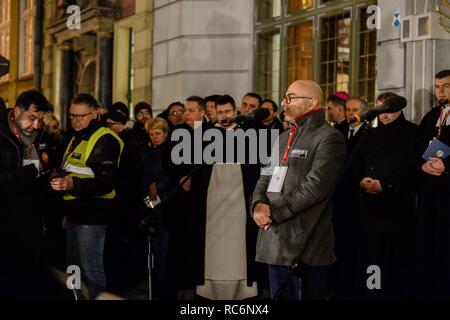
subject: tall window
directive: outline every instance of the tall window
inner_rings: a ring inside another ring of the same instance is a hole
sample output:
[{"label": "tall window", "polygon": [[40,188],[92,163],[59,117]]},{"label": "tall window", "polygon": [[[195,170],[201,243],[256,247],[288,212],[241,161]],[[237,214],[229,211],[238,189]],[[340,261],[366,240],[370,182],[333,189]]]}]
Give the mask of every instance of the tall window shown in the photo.
[{"label": "tall window", "polygon": [[288,66],[287,70],[288,74],[288,84],[298,79],[312,79],[313,75],[313,25],[312,21],[301,23],[301,24],[288,27]]},{"label": "tall window", "polygon": [[289,13],[295,13],[304,10],[312,8],[314,5],[315,0],[289,0]]},{"label": "tall window", "polygon": [[272,18],[279,17],[281,14],[281,0],[257,0],[260,2],[258,7],[257,16],[257,20],[259,21],[263,21]]},{"label": "tall window", "polygon": [[[10,0],[0,0],[0,54],[7,59],[9,59],[10,37],[10,19],[11,9]],[[0,82],[8,81],[10,75],[6,75],[0,78]]]},{"label": "tall window", "polygon": [[19,70],[20,76],[32,75],[33,71],[33,48],[34,32],[33,34],[35,15],[36,13],[35,0],[21,0],[20,11],[20,51]]},{"label": "tall window", "polygon": [[130,38],[129,45],[129,55],[128,76],[128,95],[127,93],[128,106],[131,110],[132,106],[132,102],[134,86],[134,59],[133,59],[135,48],[135,35],[134,31],[130,27],[129,40]]},{"label": "tall window", "polygon": [[320,65],[320,84],[326,97],[337,91],[349,91],[350,71],[350,13],[338,15],[324,18],[321,20],[320,43],[321,58]]},{"label": "tall window", "polygon": [[273,31],[261,33],[257,35],[257,50],[256,54],[257,58],[257,91],[264,97],[273,99],[274,101],[278,101],[280,96],[280,33],[278,29]]},{"label": "tall window", "polygon": [[359,44],[359,59],[358,86],[359,90],[358,95],[371,103],[375,101],[376,81],[376,30],[368,30],[366,22],[369,16],[366,9],[361,9],[360,13]]},{"label": "tall window", "polygon": [[[259,19],[255,24],[256,43],[255,52],[254,88],[265,97],[272,97],[276,91],[283,93],[291,82],[300,79],[306,79],[313,80],[320,84],[326,96],[338,91],[347,91],[350,95],[359,96],[367,100],[372,105],[375,97],[376,57],[376,30],[368,30],[366,24],[368,16],[367,7],[373,4],[377,4],[377,0],[281,0],[281,11],[278,17],[269,16],[266,20]],[[256,12],[271,12],[275,1],[256,1]],[[279,42],[279,46],[274,45]]]}]

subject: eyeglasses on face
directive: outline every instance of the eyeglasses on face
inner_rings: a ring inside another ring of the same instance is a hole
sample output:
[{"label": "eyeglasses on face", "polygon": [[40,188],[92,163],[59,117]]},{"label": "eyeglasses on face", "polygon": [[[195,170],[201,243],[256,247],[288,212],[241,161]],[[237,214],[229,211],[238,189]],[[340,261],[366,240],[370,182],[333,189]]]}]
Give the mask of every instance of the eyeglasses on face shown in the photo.
[{"label": "eyeglasses on face", "polygon": [[185,111],[186,110],[180,110],[178,111],[174,111],[169,114],[175,116],[179,115],[183,115]]},{"label": "eyeglasses on face", "polygon": [[[149,112],[145,110],[146,111],[141,111],[137,112],[137,114],[135,115],[140,116],[150,116],[150,113]],[[123,111],[122,114],[124,114]]]},{"label": "eyeglasses on face", "polygon": [[313,99],[312,97],[298,96],[291,95],[289,94],[284,94],[286,95],[282,96],[281,102],[285,100],[286,100],[287,104],[290,104],[293,99]]},{"label": "eyeglasses on face", "polygon": [[69,118],[72,120],[73,120],[77,119],[76,120],[80,121],[85,120],[83,119],[92,113],[93,112],[90,112],[86,114],[69,114]]}]

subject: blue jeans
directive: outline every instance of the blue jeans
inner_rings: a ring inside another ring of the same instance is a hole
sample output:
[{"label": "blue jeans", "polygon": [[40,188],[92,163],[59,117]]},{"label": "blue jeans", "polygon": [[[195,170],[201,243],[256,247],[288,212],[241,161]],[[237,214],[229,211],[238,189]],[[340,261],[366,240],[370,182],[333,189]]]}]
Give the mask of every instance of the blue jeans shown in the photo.
[{"label": "blue jeans", "polygon": [[[329,266],[324,266],[312,267],[301,263],[299,272],[296,270],[290,280],[286,289],[280,299],[283,300],[324,300],[326,297],[326,283]],[[276,293],[287,277],[288,273],[288,267],[284,266],[269,265],[269,278],[271,299],[273,299]]]},{"label": "blue jeans", "polygon": [[106,282],[103,261],[104,245],[107,226],[103,225],[77,225],[69,224],[67,228],[67,239],[66,243],[67,255],[67,264],[80,266],[82,278],[85,282],[88,289],[90,298],[93,299],[106,289]]}]

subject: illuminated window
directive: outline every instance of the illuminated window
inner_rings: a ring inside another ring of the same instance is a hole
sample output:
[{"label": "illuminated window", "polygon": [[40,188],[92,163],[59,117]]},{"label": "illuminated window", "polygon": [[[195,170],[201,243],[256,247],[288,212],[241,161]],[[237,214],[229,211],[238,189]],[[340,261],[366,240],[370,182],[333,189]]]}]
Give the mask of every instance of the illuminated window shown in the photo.
[{"label": "illuminated window", "polygon": [[279,101],[280,91],[280,32],[277,30],[268,32],[257,34],[257,50],[256,54],[257,66],[257,90],[262,96],[273,99],[275,101]]},{"label": "illuminated window", "polygon": [[312,79],[313,75],[313,23],[312,21],[288,27],[288,70],[288,84],[299,79]]},{"label": "illuminated window", "polygon": [[257,19],[259,21],[267,20],[268,19],[278,17],[281,15],[281,0],[260,0],[258,4]]},{"label": "illuminated window", "polygon": [[320,46],[321,55],[320,66],[320,84],[326,97],[337,91],[344,91],[349,92],[350,72],[350,13],[346,13],[321,19]]},{"label": "illuminated window", "polygon": [[20,11],[20,49],[19,72],[20,76],[24,76],[33,74],[33,45],[34,35],[33,31],[36,11],[35,0],[21,0]]},{"label": "illuminated window", "polygon": [[[10,0],[0,0],[0,54],[7,59],[9,59],[10,37],[10,19],[11,9]],[[4,82],[9,80],[9,76],[8,74],[0,78],[0,82]]]},{"label": "illuminated window", "polygon": [[[321,85],[325,97],[337,91],[347,91],[351,95],[360,96],[373,105],[376,92],[376,30],[367,30],[367,7],[378,2],[374,0],[367,0],[362,7],[362,0],[348,0],[344,1],[332,0],[282,0],[282,9],[279,17],[272,19],[268,18],[255,24],[255,32],[256,44],[255,51],[254,90],[266,98],[277,98],[279,92],[284,93],[290,83],[299,79],[306,79],[315,81]],[[262,1],[257,1],[257,12],[272,12],[274,1]]]},{"label": "illuminated window", "polygon": [[293,13],[308,9],[313,7],[314,5],[314,0],[289,0],[289,13]]},{"label": "illuminated window", "polygon": [[368,16],[366,8],[360,10],[360,16],[361,16],[359,32],[359,59],[358,86],[359,90],[358,95],[366,100],[371,104],[375,103],[376,79],[376,50],[377,38],[375,30],[369,30],[366,23]]},{"label": "illuminated window", "polygon": [[127,97],[129,109],[133,107],[132,102],[134,86],[135,75],[134,70],[134,62],[133,58],[135,50],[135,32],[133,32],[133,29],[130,29],[129,34],[129,55],[128,76],[128,92]]}]

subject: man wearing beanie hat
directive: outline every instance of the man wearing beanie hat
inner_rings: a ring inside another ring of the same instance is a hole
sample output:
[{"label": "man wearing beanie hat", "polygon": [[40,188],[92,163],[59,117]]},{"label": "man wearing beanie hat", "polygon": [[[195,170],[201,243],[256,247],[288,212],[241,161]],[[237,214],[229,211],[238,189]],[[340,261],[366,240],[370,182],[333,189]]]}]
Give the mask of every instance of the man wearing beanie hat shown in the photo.
[{"label": "man wearing beanie hat", "polygon": [[[138,260],[140,259],[145,261],[145,245],[142,251],[137,249],[141,247],[135,240],[125,244],[122,240],[138,219],[141,210],[140,205],[142,201],[141,196],[142,191],[141,188],[142,183],[141,178],[143,170],[141,159],[142,148],[136,135],[134,128],[131,129],[127,128],[128,117],[123,111],[123,106],[116,105],[116,109],[105,114],[104,118],[110,129],[114,131],[124,141],[124,146],[119,166],[119,175],[117,191],[117,196],[119,208],[119,214],[118,218],[109,230],[109,237],[106,238],[105,253],[105,270],[107,277],[107,282],[110,290],[121,293],[125,290],[126,284],[130,282],[130,274],[136,274],[137,271],[132,268],[139,265]],[[141,126],[141,122],[136,122],[134,126]]]},{"label": "man wearing beanie hat", "polygon": [[134,110],[135,123],[131,130],[137,142],[140,146],[146,146],[149,142],[149,138],[148,134],[145,129],[145,123],[149,120],[153,118],[152,110],[151,105],[145,102],[140,102],[135,105]]},{"label": "man wearing beanie hat", "polygon": [[128,121],[130,113],[128,108],[126,104],[120,101],[115,103],[110,107],[110,111],[116,111],[121,113],[126,116],[126,117]]},{"label": "man wearing beanie hat", "polygon": [[334,124],[334,128],[338,129],[346,137],[348,132],[349,126],[346,117],[346,103],[349,99],[349,94],[343,91],[339,91],[327,98],[327,112],[328,120]]},{"label": "man wearing beanie hat", "polygon": [[123,131],[128,120],[127,116],[125,115],[120,111],[110,111],[104,115],[104,119],[106,123],[110,128],[112,130],[116,133],[119,134]]},{"label": "man wearing beanie hat", "polygon": [[136,121],[141,123],[145,125],[145,122],[153,118],[152,109],[151,105],[145,102],[138,102],[134,108],[134,116]]}]

